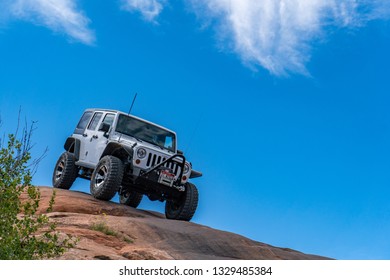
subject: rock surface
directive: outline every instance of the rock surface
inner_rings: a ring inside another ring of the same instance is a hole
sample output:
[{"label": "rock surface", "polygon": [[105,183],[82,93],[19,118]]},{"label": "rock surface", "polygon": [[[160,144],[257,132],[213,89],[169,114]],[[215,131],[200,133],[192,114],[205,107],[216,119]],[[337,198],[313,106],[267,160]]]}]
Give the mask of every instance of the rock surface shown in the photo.
[{"label": "rock surface", "polygon": [[[190,222],[168,220],[161,214],[149,211],[140,210],[116,203],[100,201],[85,193],[56,189],[56,198],[53,212],[48,214],[58,225],[57,229],[63,233],[70,234],[79,238],[78,245],[63,255],[59,259],[112,259],[116,260],[127,259],[137,260],[158,259],[199,259],[203,260],[212,259],[256,259],[277,260],[282,259],[297,260],[327,259],[320,256],[306,254],[290,249],[274,247],[266,244],[254,241],[239,235],[214,229]],[[46,212],[53,189],[46,187],[40,187],[42,197],[40,208],[41,213]],[[96,230],[97,224],[112,230],[109,234]]]}]

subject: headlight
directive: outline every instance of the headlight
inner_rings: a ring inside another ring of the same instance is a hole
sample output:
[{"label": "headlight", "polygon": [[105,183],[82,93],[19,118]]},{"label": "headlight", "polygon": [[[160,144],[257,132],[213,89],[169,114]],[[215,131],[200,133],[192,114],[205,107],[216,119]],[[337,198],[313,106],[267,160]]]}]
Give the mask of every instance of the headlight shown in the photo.
[{"label": "headlight", "polygon": [[183,173],[185,174],[189,172],[190,171],[190,167],[188,163],[185,163]]},{"label": "headlight", "polygon": [[147,154],[146,150],[143,148],[139,148],[137,151],[137,157],[141,159],[145,158]]}]

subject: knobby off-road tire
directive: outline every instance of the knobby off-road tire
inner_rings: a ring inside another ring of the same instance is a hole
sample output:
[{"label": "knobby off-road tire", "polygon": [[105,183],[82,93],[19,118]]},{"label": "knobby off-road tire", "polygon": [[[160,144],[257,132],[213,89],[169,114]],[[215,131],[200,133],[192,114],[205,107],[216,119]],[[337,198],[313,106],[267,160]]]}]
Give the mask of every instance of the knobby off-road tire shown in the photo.
[{"label": "knobby off-road tire", "polygon": [[75,158],[73,154],[69,152],[64,152],[59,158],[57,162],[54,170],[52,179],[53,187],[55,188],[66,189],[70,189],[72,185],[76,178],[77,178],[79,169],[78,168],[75,164]]},{"label": "knobby off-road tire", "polygon": [[194,214],[197,208],[198,202],[198,191],[195,185],[191,183],[185,183],[185,192],[180,199],[176,201],[168,200],[166,202],[165,210],[166,218],[171,219],[179,220],[190,221]]},{"label": "knobby off-road tire", "polygon": [[134,191],[127,191],[120,195],[120,203],[123,204],[136,208],[138,207],[143,197],[143,195]]},{"label": "knobby off-road tire", "polygon": [[118,158],[113,156],[104,156],[99,162],[92,174],[91,178],[90,187],[90,191],[93,196],[98,199],[107,201],[111,200],[119,189],[122,181],[124,170],[122,161]]}]

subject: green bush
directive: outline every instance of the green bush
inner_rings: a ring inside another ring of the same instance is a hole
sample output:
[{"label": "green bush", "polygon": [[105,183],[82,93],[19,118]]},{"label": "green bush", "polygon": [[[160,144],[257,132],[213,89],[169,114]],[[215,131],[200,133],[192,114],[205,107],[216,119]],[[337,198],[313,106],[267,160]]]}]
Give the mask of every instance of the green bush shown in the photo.
[{"label": "green bush", "polygon": [[[60,235],[56,230],[56,224],[50,220],[47,215],[38,213],[40,198],[40,194],[39,189],[31,186],[32,175],[40,159],[31,161],[30,151],[32,146],[30,141],[33,129],[33,125],[28,129],[24,129],[20,138],[17,138],[18,133],[8,135],[8,140],[6,144],[4,139],[0,139],[0,259],[16,260],[37,259],[50,258],[58,256],[62,254],[68,249],[74,246],[76,241],[70,236]],[[50,212],[53,206],[55,197],[54,190],[47,211]],[[22,194],[27,198],[22,202],[20,198]]]}]

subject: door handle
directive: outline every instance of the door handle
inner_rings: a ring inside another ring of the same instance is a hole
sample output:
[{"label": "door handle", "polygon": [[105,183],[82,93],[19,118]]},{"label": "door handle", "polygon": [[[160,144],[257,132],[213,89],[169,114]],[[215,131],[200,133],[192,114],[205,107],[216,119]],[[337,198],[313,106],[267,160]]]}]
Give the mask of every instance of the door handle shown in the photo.
[{"label": "door handle", "polygon": [[89,136],[85,133],[81,135],[84,137],[85,137]]},{"label": "door handle", "polygon": [[95,139],[98,139],[98,136],[96,135],[91,136]]}]

